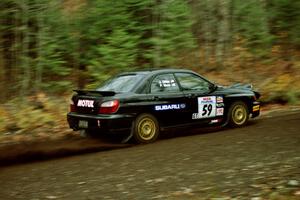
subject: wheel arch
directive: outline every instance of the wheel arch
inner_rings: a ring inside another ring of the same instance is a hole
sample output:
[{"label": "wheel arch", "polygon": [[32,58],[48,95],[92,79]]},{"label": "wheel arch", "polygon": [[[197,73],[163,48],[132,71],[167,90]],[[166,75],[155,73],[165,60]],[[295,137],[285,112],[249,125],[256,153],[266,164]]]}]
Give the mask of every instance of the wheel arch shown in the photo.
[{"label": "wheel arch", "polygon": [[252,109],[251,110],[252,106],[252,99],[253,97],[249,95],[250,96],[227,96],[225,100],[226,110],[227,112],[229,108],[234,102],[241,101],[245,103],[246,103],[249,113],[251,113]]},{"label": "wheel arch", "polygon": [[165,126],[163,122],[160,120],[159,113],[155,112],[156,111],[145,110],[143,111],[141,111],[137,113],[136,114],[133,121],[134,121],[141,115],[145,114],[149,114],[151,115],[157,120],[160,131],[162,131]]}]

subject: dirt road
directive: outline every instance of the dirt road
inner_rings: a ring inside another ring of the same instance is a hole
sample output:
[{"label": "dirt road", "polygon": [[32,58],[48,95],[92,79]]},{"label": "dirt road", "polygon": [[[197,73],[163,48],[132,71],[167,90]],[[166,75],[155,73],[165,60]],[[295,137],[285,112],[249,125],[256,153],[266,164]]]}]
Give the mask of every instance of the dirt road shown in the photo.
[{"label": "dirt road", "polygon": [[174,137],[161,140],[153,144],[137,146],[63,158],[0,168],[0,199],[119,199],[231,199],[251,199],[255,200],[270,199],[300,199],[300,113],[286,115],[269,118],[263,118],[253,121],[246,127],[238,129],[218,130],[212,132],[208,131],[197,131],[189,132],[187,137],[182,131]]}]

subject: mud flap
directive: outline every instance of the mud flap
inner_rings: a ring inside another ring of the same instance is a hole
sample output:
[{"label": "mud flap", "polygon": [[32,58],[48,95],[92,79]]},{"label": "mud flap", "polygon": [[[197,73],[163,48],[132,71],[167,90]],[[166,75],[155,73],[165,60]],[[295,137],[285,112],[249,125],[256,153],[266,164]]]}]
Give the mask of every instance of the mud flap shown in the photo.
[{"label": "mud flap", "polygon": [[227,126],[229,122],[229,117],[227,115],[226,118],[225,117],[224,122],[222,122],[221,126],[222,128]]},{"label": "mud flap", "polygon": [[128,142],[133,136],[134,126],[134,122],[132,122],[132,125],[129,135],[122,140],[121,143],[124,144]]}]

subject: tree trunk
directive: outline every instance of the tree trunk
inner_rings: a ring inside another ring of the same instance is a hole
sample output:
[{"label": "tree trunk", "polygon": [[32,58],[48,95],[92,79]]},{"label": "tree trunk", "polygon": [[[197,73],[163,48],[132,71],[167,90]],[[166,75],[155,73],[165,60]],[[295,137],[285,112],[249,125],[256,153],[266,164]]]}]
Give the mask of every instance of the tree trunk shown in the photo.
[{"label": "tree trunk", "polygon": [[205,0],[203,4],[202,4],[204,8],[204,19],[205,19],[203,24],[204,38],[204,45],[205,63],[207,66],[211,57],[211,29],[210,22],[211,20],[210,5],[208,5],[212,3],[206,0]]},{"label": "tree trunk", "polygon": [[225,55],[227,48],[226,50],[226,45],[228,41],[229,33],[229,17],[228,4],[227,0],[219,0],[218,3],[218,10],[219,18],[218,16],[219,21],[218,25],[219,23],[217,34],[216,54],[216,59],[218,67],[222,67],[221,68],[225,65],[223,63],[224,61]]},{"label": "tree trunk", "polygon": [[[159,1],[155,1],[155,4],[152,11],[152,33],[153,31],[152,36],[153,38],[157,38],[158,40],[162,39],[161,36],[160,31],[160,22],[161,22],[160,18],[162,15],[160,7],[161,7]],[[160,57],[161,52],[160,45],[159,43],[154,43],[154,49],[153,53],[154,53],[153,57],[152,68],[160,67],[161,62]]]},{"label": "tree trunk", "polygon": [[2,48],[1,46],[2,51],[3,61],[3,88],[1,88],[1,94],[4,96],[1,99],[5,100],[11,96],[11,90],[10,90],[12,83],[11,84],[11,79],[13,75],[12,70],[14,62],[12,61],[14,60],[13,55],[13,49],[14,33],[13,29],[14,17],[14,13],[13,11],[14,7],[13,3],[7,3],[9,4],[5,5],[3,9],[5,13],[1,20],[1,26],[2,26],[4,30],[2,34],[1,33]]},{"label": "tree trunk", "polygon": [[28,2],[25,0],[24,0],[22,4],[22,17],[22,26],[24,27],[23,32],[23,38],[21,54],[22,60],[21,58],[22,63],[21,64],[23,72],[21,83],[22,83],[20,91],[20,96],[21,98],[25,97],[28,93],[28,90],[30,82],[31,74],[29,64],[29,31],[30,31],[28,27],[29,17],[29,10],[28,6],[29,6]]},{"label": "tree trunk", "polygon": [[35,92],[39,92],[41,88],[43,71],[43,62],[41,62],[44,57],[44,27],[45,29],[44,24],[44,4],[40,4],[38,7],[38,15],[36,15],[36,19],[38,30],[36,38],[36,42],[37,50],[36,49],[37,58],[36,67],[37,67],[36,71],[35,80]]}]

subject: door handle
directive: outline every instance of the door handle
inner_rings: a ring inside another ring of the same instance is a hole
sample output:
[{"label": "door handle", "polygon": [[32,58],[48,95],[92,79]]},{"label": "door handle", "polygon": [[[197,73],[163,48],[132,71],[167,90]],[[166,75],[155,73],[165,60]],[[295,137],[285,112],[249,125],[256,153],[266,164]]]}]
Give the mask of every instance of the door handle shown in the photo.
[{"label": "door handle", "polygon": [[159,100],[159,97],[158,96],[154,96],[153,99],[154,100]]},{"label": "door handle", "polygon": [[186,95],[185,96],[185,97],[190,98],[196,97],[195,96],[195,94],[188,94]]},{"label": "door handle", "polygon": [[157,96],[153,96],[148,99],[154,101],[160,100],[159,99],[159,97]]}]

